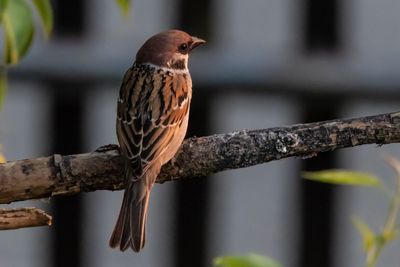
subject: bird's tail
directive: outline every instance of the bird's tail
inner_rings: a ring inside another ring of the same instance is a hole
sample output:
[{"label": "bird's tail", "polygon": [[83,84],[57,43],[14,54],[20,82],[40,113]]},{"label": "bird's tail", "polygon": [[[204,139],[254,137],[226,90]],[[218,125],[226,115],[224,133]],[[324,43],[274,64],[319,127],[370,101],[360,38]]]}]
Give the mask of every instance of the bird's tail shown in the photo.
[{"label": "bird's tail", "polygon": [[145,173],[143,177],[135,181],[128,180],[128,184],[125,190],[121,209],[116,224],[109,242],[110,247],[119,249],[124,252],[130,246],[135,252],[139,252],[144,246],[145,242],[145,229],[147,218],[147,213],[150,194],[150,190],[153,185],[148,183],[155,178],[149,177],[151,173]]}]

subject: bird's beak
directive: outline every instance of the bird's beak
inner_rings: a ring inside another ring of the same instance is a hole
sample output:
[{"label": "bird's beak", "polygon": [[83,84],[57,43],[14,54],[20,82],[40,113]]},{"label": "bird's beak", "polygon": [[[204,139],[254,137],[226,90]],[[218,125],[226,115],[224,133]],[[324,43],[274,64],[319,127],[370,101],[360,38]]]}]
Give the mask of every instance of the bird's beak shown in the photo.
[{"label": "bird's beak", "polygon": [[197,47],[198,46],[206,43],[206,41],[202,39],[192,36],[192,43],[190,47],[190,51]]}]

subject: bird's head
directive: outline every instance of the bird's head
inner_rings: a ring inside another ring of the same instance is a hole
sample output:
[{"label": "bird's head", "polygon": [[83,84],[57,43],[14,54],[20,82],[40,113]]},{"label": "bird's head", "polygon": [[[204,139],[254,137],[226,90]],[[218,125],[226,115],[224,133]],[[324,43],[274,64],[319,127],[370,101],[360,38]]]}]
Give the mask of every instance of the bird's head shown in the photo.
[{"label": "bird's head", "polygon": [[187,70],[189,53],[196,47],[207,42],[199,38],[190,35],[185,32],[178,30],[169,30],[157,34],[148,39],[139,50],[136,56],[136,63],[141,64],[151,64],[156,66],[180,70]]}]

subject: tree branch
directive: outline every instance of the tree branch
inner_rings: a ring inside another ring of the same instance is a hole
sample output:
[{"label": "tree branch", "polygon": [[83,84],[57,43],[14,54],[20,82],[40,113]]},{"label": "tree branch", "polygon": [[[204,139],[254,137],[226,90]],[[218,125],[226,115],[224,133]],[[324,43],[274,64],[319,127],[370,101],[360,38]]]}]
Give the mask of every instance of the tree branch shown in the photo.
[{"label": "tree branch", "polygon": [[43,211],[39,209],[35,208],[19,208],[17,209],[0,209],[0,230],[8,230],[21,228],[25,227],[48,226],[52,225],[52,217],[47,214]]},{"label": "tree branch", "polygon": [[[204,176],[229,169],[242,168],[275,160],[291,157],[309,158],[321,152],[331,151],[336,149],[374,143],[379,145],[400,142],[400,112],[373,116],[351,119],[337,120],[258,130],[245,130],[224,134],[213,135],[204,137],[187,139],[174,159],[163,167],[157,182],[162,183],[168,181],[198,177]],[[116,149],[107,149],[103,148],[98,151],[91,153],[64,156],[58,155],[46,157],[22,160],[0,164],[0,203],[9,203],[15,201],[63,195],[75,194],[82,191],[86,192],[98,190],[119,190],[123,188],[123,174],[124,164]]]}]

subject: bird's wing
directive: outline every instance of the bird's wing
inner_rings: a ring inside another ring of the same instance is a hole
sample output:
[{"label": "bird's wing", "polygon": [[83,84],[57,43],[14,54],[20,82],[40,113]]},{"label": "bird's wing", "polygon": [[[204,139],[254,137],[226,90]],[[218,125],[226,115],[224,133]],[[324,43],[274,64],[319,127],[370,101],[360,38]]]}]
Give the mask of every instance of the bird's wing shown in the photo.
[{"label": "bird's wing", "polygon": [[174,134],[182,124],[189,110],[191,94],[191,83],[189,74],[172,74],[171,72],[160,69],[155,69],[150,67],[134,66],[126,72],[120,91],[117,114],[117,134],[122,152],[127,158],[133,171],[134,175],[133,179],[139,179],[145,170],[163,154],[174,137]]}]

